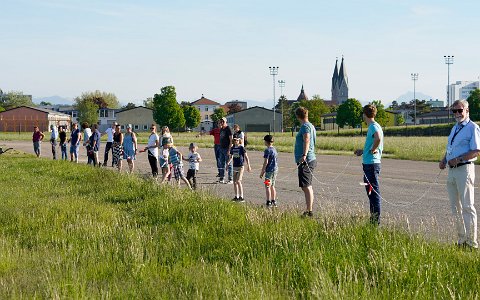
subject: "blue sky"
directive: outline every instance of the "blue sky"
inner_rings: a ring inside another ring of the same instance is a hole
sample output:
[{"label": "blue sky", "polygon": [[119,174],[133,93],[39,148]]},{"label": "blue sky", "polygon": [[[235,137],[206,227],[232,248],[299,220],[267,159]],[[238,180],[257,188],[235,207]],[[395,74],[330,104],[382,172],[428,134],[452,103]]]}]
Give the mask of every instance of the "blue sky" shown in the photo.
[{"label": "blue sky", "polygon": [[66,1],[0,0],[0,55],[1,59],[0,86],[3,90],[21,90],[36,97],[56,95],[74,97],[85,91],[97,89],[115,93],[122,102],[138,101],[157,93],[162,86],[173,85],[177,88],[178,100],[196,100],[203,94],[213,100],[251,99],[261,101],[272,101],[272,80],[267,67],[275,64],[280,67],[278,79],[286,80],[285,94],[290,98],[297,98],[302,82],[308,95],[318,94],[326,99],[330,99],[330,86],[335,58],[344,55],[350,83],[350,96],[364,101],[380,99],[387,103],[413,88],[409,73],[418,72],[417,90],[436,98],[444,98],[448,71],[442,55],[455,55],[455,62],[451,70],[451,80],[477,80],[480,74],[479,41],[478,37],[480,0],[448,1],[401,1],[381,0],[359,1],[354,0],[334,1],[255,1],[251,0],[235,1],[169,1],[127,0],[105,1],[79,0]]}]

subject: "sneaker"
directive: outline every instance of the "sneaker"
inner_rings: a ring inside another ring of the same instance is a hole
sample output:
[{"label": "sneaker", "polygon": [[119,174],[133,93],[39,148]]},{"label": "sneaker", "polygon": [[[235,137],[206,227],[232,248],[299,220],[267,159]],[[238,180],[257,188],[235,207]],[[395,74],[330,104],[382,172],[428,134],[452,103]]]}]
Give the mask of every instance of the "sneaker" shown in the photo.
[{"label": "sneaker", "polygon": [[277,207],[277,205],[276,200],[272,200],[271,203],[271,207]]},{"label": "sneaker", "polygon": [[225,184],[226,183],[223,178],[220,178],[218,182],[222,184]]},{"label": "sneaker", "polygon": [[228,181],[223,183],[228,184],[233,184],[233,181],[231,180]]},{"label": "sneaker", "polygon": [[105,161],[103,164],[103,167],[107,167],[107,163]]},{"label": "sneaker", "polygon": [[220,176],[220,174],[218,174],[215,176],[219,178]]},{"label": "sneaker", "polygon": [[237,200],[237,202],[241,203],[245,202],[244,198],[243,197],[239,197]]},{"label": "sneaker", "polygon": [[270,208],[272,206],[272,202],[268,200],[266,202],[266,208]]},{"label": "sneaker", "polygon": [[313,217],[313,212],[311,211],[305,211],[302,215],[303,218],[312,217]]},{"label": "sneaker", "polygon": [[232,200],[233,202],[237,202],[239,199],[240,198],[234,197]]}]

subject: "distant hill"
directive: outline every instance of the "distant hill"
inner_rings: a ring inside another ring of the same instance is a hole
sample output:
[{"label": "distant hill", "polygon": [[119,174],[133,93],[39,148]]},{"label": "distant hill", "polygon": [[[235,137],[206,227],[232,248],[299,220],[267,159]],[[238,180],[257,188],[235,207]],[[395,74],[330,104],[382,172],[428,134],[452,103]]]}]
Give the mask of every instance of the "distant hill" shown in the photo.
[{"label": "distant hill", "polygon": [[73,103],[73,99],[71,98],[63,97],[56,95],[52,96],[46,97],[34,97],[33,100],[34,103],[39,104],[43,101],[52,103],[54,105],[61,105],[59,104],[72,105]]},{"label": "distant hill", "polygon": [[[400,104],[403,102],[405,102],[407,103],[413,100],[414,99],[414,95],[413,91],[410,91],[400,96],[395,100]],[[415,96],[418,100],[428,100],[433,99],[433,97],[422,93],[421,92],[417,92],[416,91]]]}]

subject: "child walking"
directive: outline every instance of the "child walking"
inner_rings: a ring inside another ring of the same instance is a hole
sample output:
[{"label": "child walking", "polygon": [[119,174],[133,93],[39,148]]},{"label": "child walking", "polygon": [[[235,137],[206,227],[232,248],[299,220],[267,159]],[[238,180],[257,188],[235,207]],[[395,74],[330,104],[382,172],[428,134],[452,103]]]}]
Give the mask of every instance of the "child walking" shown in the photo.
[{"label": "child walking", "polygon": [[197,186],[197,174],[199,170],[199,164],[202,160],[201,155],[197,152],[197,148],[196,144],[192,143],[191,143],[189,147],[190,152],[187,158],[184,158],[184,160],[189,162],[189,169],[188,169],[186,178],[189,182],[193,189],[195,190]]},{"label": "child walking", "polygon": [[276,150],[273,145],[274,139],[272,135],[265,135],[264,140],[265,146],[267,147],[264,152],[264,161],[260,175],[260,178],[266,180],[264,181],[266,192],[266,207],[268,208],[277,206],[276,196],[276,192],[275,183],[278,171],[278,167],[277,160],[278,155]]},{"label": "child walking", "polygon": [[233,181],[235,197],[231,200],[237,202],[244,202],[242,181],[244,169],[244,161],[247,165],[247,171],[250,172],[251,168],[247,153],[245,148],[240,145],[240,138],[233,138],[234,144],[230,151],[230,157],[228,163],[229,165],[233,161]]},{"label": "child walking", "polygon": [[[168,152],[168,159],[170,164],[172,164],[173,168],[173,173],[174,177],[178,183],[178,186],[180,186],[180,180],[181,180],[187,185],[190,190],[191,186],[189,182],[186,178],[184,174],[183,167],[182,159],[183,155],[174,147],[172,143],[168,143],[170,144],[167,144]],[[165,181],[165,175],[162,183]]]}]

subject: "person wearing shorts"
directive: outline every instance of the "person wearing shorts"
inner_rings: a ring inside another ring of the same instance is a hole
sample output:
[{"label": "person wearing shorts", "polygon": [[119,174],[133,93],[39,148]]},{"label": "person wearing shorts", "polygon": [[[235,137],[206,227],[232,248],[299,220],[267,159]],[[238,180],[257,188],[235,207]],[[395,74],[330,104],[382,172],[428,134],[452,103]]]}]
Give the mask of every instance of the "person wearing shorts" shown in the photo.
[{"label": "person wearing shorts", "polygon": [[298,172],[299,186],[302,190],[304,192],[306,204],[306,210],[303,214],[304,217],[313,217],[313,208],[314,194],[312,185],[313,173],[316,166],[315,144],[316,142],[316,131],[314,126],[309,122],[307,109],[303,107],[298,107],[295,112],[296,117],[301,124],[301,126],[295,140],[294,155],[295,161],[298,167]]},{"label": "person wearing shorts", "polygon": [[189,147],[189,154],[187,158],[182,159],[189,162],[189,169],[188,169],[186,178],[190,183],[190,184],[195,191],[197,187],[197,176],[199,169],[199,164],[202,160],[201,156],[200,155],[197,151],[198,147],[195,143],[191,143]]},{"label": "person wearing shorts", "polygon": [[226,163],[231,165],[233,160],[233,181],[235,197],[231,201],[238,202],[244,202],[243,191],[243,187],[242,183],[244,168],[244,162],[248,163],[247,164],[247,171],[250,172],[251,170],[250,164],[248,156],[244,147],[240,145],[240,138],[233,138],[234,145],[230,150],[229,157],[229,161]]},{"label": "person wearing shorts", "polygon": [[77,164],[78,162],[79,149],[79,145],[81,138],[81,133],[76,122],[72,126],[72,130],[71,135],[69,140],[70,144],[70,154],[71,162],[75,161]]},{"label": "person wearing shorts", "polygon": [[260,175],[260,178],[265,180],[264,181],[266,192],[266,207],[277,207],[277,198],[275,184],[278,171],[278,167],[277,160],[278,155],[276,150],[273,145],[274,140],[272,135],[265,135],[264,140],[265,146],[267,147],[264,152],[264,161]]},{"label": "person wearing shorts", "polygon": [[32,137],[32,139],[34,151],[37,157],[40,157],[41,153],[41,143],[44,137],[44,135],[40,130],[38,126],[34,126],[34,131]]},{"label": "person wearing shorts", "polygon": [[[183,166],[182,159],[183,155],[170,143],[171,144],[167,144],[167,146],[169,153],[168,155],[169,163],[172,164],[173,173],[174,177],[178,183],[178,186],[180,186],[180,180],[181,180],[187,185],[190,190],[191,186],[189,182],[186,178],[183,170]],[[165,180],[161,181],[164,182]]]}]

